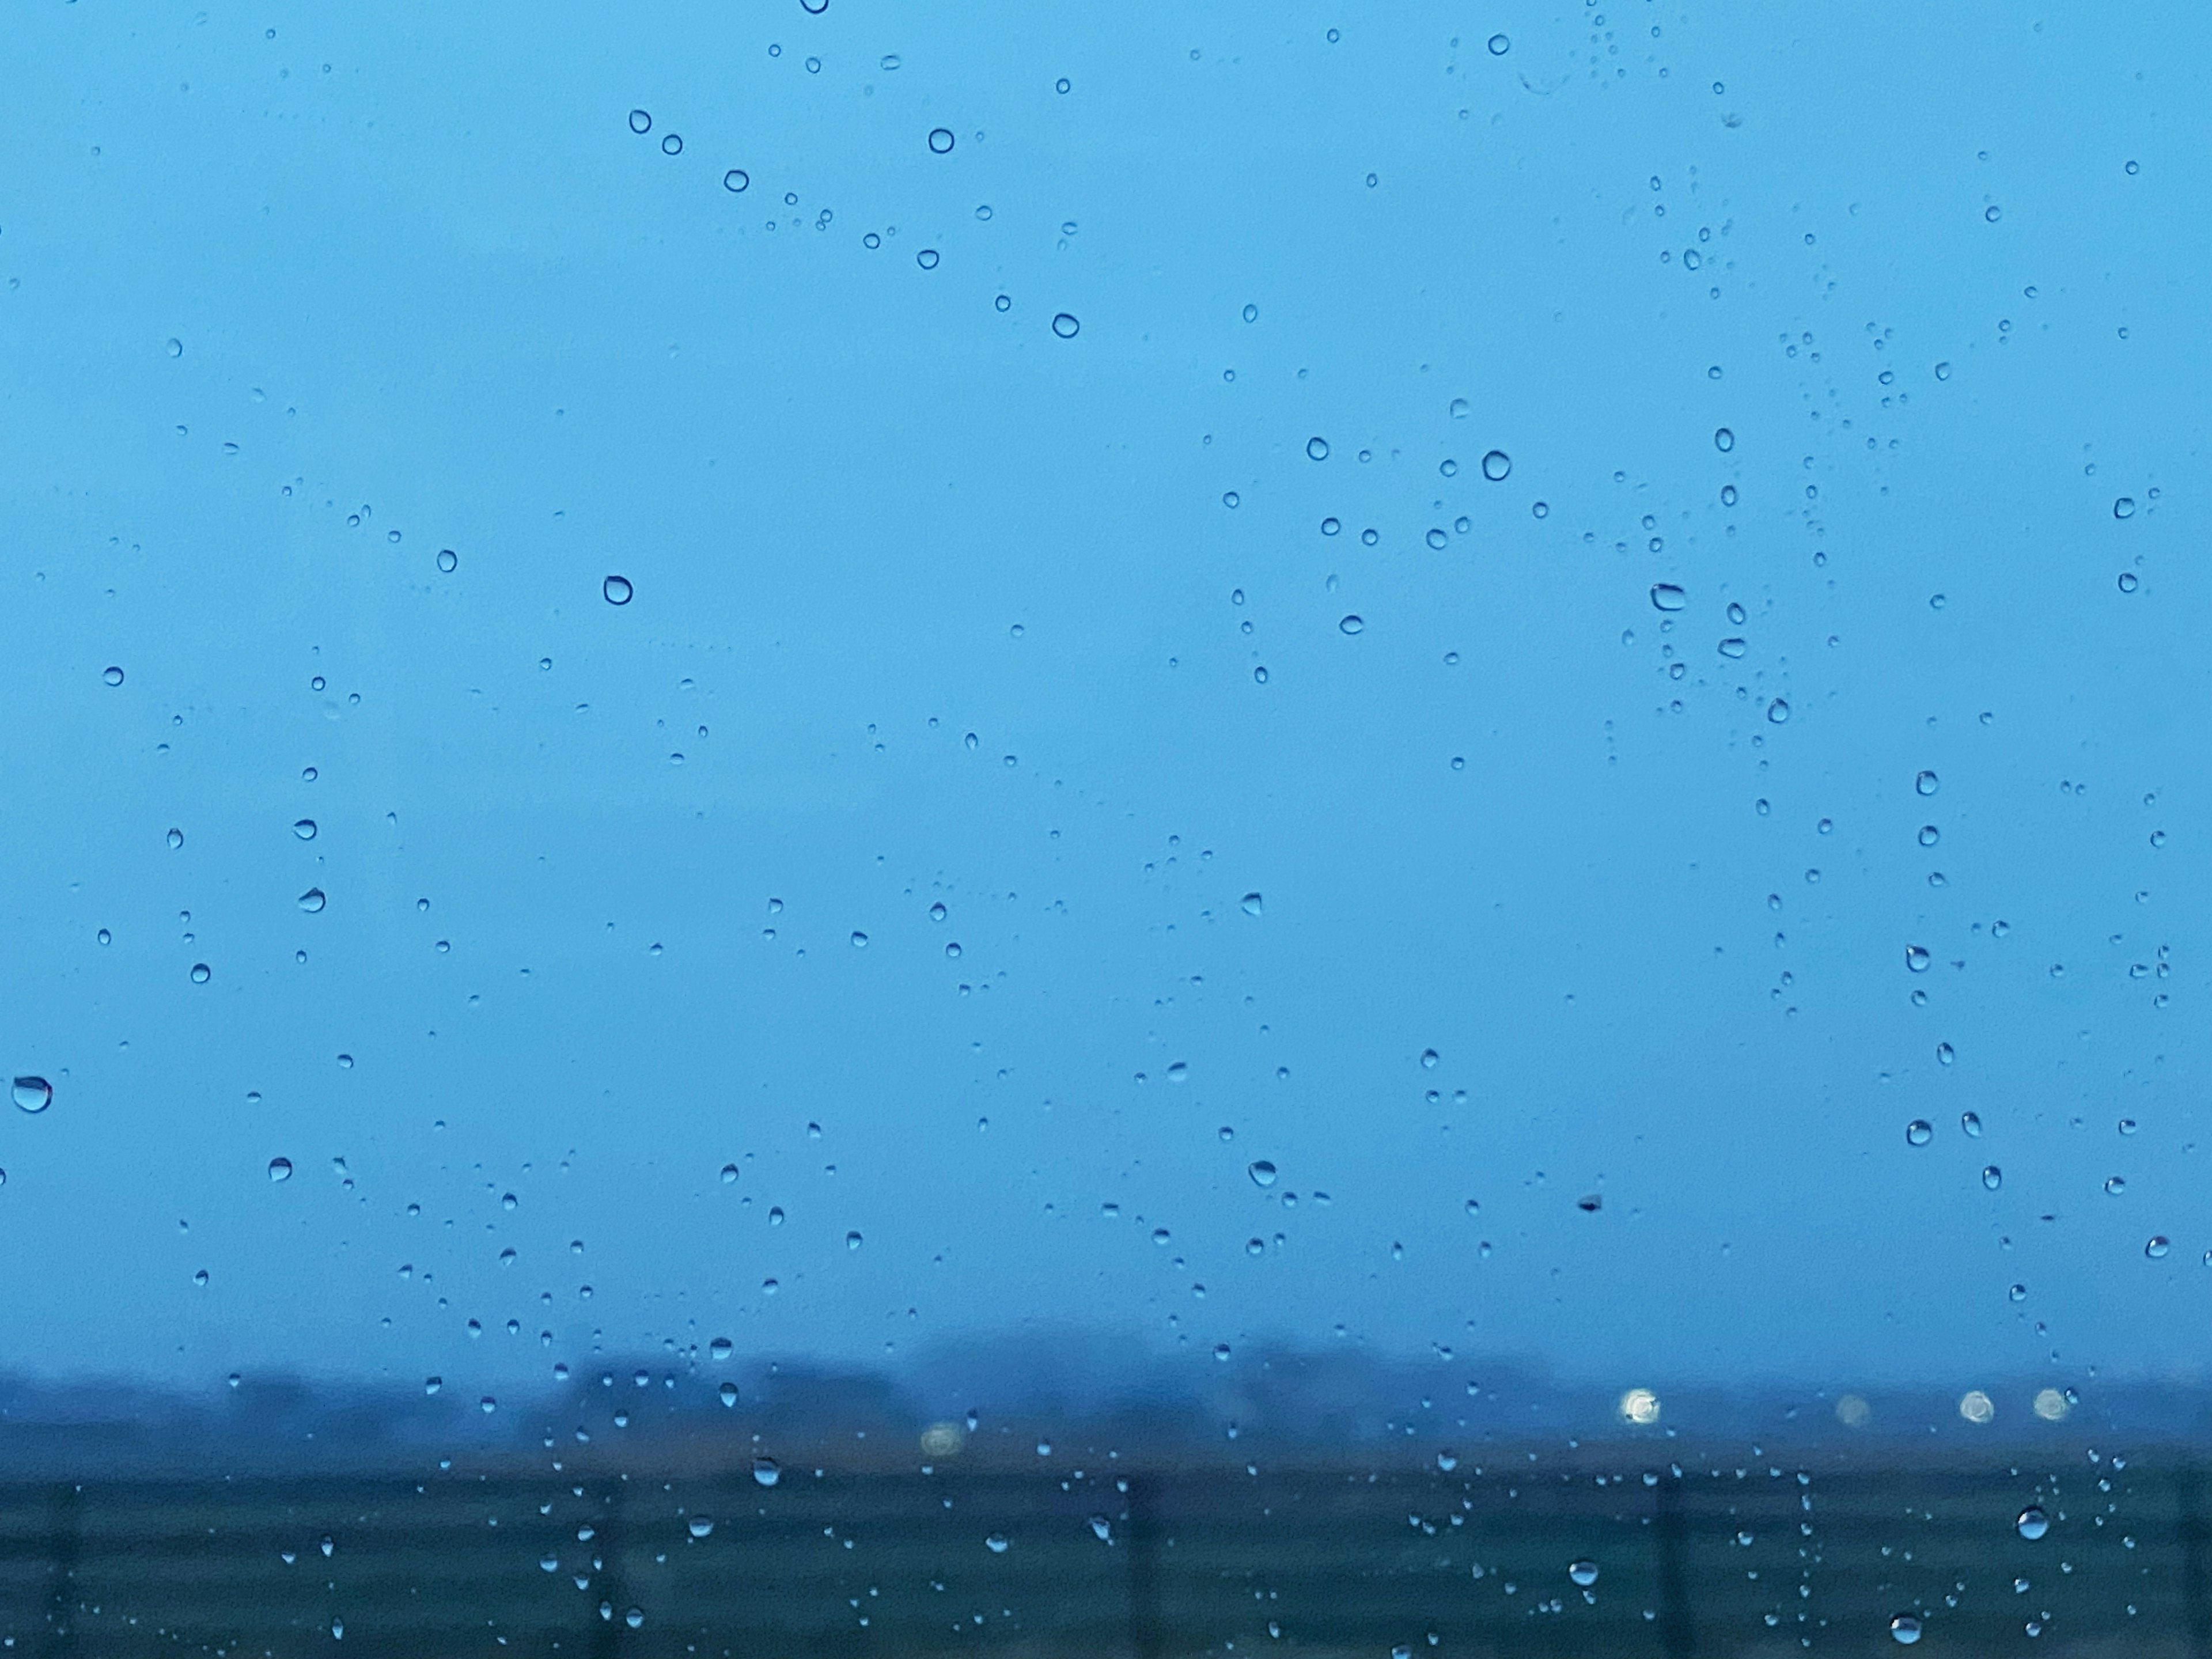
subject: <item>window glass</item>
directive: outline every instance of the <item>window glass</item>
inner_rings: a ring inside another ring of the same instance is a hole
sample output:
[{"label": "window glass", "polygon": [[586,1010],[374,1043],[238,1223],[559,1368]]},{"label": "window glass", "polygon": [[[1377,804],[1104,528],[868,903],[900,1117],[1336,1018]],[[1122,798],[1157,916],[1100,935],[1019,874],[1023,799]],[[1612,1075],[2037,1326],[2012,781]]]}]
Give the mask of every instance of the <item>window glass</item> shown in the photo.
[{"label": "window glass", "polygon": [[2203,770],[2205,26],[2185,12],[1723,7],[899,9],[848,0],[744,6],[124,9],[29,7],[0,54],[4,846],[0,1218],[10,1335],[0,1364],[0,1639],[49,1650],[305,1651],[336,1639],[436,1652],[1581,1652],[2176,1651],[2211,1638],[2203,1433]]}]

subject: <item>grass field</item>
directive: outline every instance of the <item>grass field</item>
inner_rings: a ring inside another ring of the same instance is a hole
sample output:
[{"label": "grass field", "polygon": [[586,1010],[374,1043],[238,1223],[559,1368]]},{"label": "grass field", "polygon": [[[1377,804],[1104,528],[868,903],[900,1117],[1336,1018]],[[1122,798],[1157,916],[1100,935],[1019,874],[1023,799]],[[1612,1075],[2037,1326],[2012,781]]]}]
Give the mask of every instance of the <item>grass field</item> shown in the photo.
[{"label": "grass field", "polygon": [[[787,1470],[769,1488],[746,1471],[445,1474],[429,1479],[189,1480],[24,1484],[0,1489],[0,1640],[35,1656],[376,1655],[764,1656],[1342,1654],[1368,1656],[1725,1656],[1898,1653],[1890,1620],[1905,1612],[1925,1621],[1915,1654],[2212,1656],[2204,1489],[2194,1468],[2175,1462],[2026,1466],[1802,1469],[1768,1459],[1564,1468],[1492,1449],[1481,1471],[1320,1465],[1032,1470],[947,1464],[929,1474]],[[2051,1516],[2048,1535],[2029,1541],[2014,1521],[2033,1502]],[[1570,1576],[1577,1560],[1598,1569],[1587,1588]]]}]

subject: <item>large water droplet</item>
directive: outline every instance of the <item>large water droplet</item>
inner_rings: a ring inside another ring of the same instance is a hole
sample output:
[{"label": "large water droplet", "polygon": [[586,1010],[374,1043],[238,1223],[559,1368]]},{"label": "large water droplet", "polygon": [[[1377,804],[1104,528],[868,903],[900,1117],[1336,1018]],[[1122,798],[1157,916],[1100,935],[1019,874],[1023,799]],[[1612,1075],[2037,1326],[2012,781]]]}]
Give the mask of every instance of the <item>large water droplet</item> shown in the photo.
[{"label": "large water droplet", "polygon": [[2041,1540],[2049,1531],[2049,1521],[2044,1510],[2038,1505],[2029,1505],[2020,1512],[2015,1523],[2019,1535],[2024,1539],[2032,1541]]},{"label": "large water droplet", "polygon": [[267,1167],[268,1178],[272,1183],[288,1181],[293,1174],[293,1166],[290,1159],[282,1157],[271,1158]]},{"label": "large water droplet", "polygon": [[1004,1534],[994,1533],[988,1535],[984,1541],[987,1548],[994,1553],[1004,1553],[1009,1547],[1009,1541]]},{"label": "large water droplet", "polygon": [[1347,614],[1340,619],[1339,626],[1341,632],[1348,635],[1356,635],[1364,630],[1364,619],[1356,614]]},{"label": "large water droplet", "polygon": [[1255,1160],[1248,1166],[1248,1175],[1256,1186],[1264,1188],[1272,1187],[1278,1180],[1278,1170],[1272,1162],[1265,1160]]},{"label": "large water droplet", "polygon": [[1650,591],[1650,602],[1656,609],[1664,612],[1674,612],[1682,611],[1686,604],[1686,596],[1684,589],[1675,584],[1660,583],[1652,586]]},{"label": "large water droplet", "polygon": [[1327,459],[1330,453],[1329,446],[1325,439],[1317,435],[1310,439],[1306,446],[1306,452],[1310,459],[1316,462]]},{"label": "large water droplet", "polygon": [[941,127],[932,129],[927,135],[927,146],[933,153],[942,155],[950,153],[955,146],[956,141],[955,135],[950,129]]},{"label": "large water droplet", "polygon": [[320,913],[326,906],[326,894],[319,888],[311,887],[298,896],[297,904],[302,911],[311,914]]},{"label": "large water droplet", "polygon": [[1568,1571],[1571,1580],[1578,1586],[1587,1588],[1595,1583],[1600,1575],[1597,1564],[1587,1559],[1578,1559],[1569,1565]]},{"label": "large water droplet", "polygon": [[102,678],[105,683],[110,686],[118,686],[124,684],[125,677],[124,669],[117,665],[110,665],[103,671]]},{"label": "large water droplet", "polygon": [[2145,1246],[2146,1257],[2154,1260],[2164,1258],[2170,1252],[2170,1242],[2164,1235],[2154,1235],[2148,1239]]},{"label": "large water droplet", "polygon": [[1932,962],[1931,953],[1923,946],[1917,945],[1909,945],[1905,947],[1905,960],[1909,971],[1915,973],[1926,972]]},{"label": "large water droplet", "polygon": [[690,1537],[696,1539],[705,1539],[712,1534],[714,1523],[711,1519],[704,1517],[693,1517],[688,1522],[687,1530]]},{"label": "large water droplet", "polygon": [[1079,320],[1072,313],[1062,312],[1054,317],[1051,325],[1054,334],[1063,339],[1073,339],[1079,332],[1080,325]]},{"label": "large water droplet", "polygon": [[36,1114],[44,1110],[50,1105],[52,1096],[52,1086],[45,1078],[33,1075],[14,1077],[11,1093],[15,1104],[26,1113]]},{"label": "large water droplet", "polygon": [[763,1487],[774,1487],[780,1479],[781,1472],[779,1464],[771,1457],[763,1455],[755,1456],[752,1464],[753,1477],[757,1484]]},{"label": "large water droplet", "polygon": [[317,823],[311,818],[303,818],[296,821],[292,827],[295,837],[303,841],[310,841],[317,837],[319,828]]},{"label": "large water droplet", "polygon": [[1927,1146],[1932,1139],[1933,1133],[1932,1126],[1924,1120],[1913,1120],[1906,1126],[1905,1137],[1909,1145],[1916,1147]]},{"label": "large water droplet", "polygon": [[1902,1644],[1910,1644],[1918,1642],[1922,1634],[1922,1621],[1916,1614],[1900,1613],[1891,1620],[1889,1628],[1894,1640]]},{"label": "large water droplet", "polygon": [[1715,447],[1723,453],[1732,451],[1735,442],[1735,435],[1729,428],[1722,427],[1716,429],[1714,435]]},{"label": "large water droplet", "polygon": [[1241,907],[1244,913],[1255,917],[1263,914],[1263,896],[1259,891],[1252,891],[1245,894],[1240,902]]},{"label": "large water droplet", "polygon": [[1483,475],[1488,481],[1498,482],[1504,480],[1510,474],[1512,464],[1510,457],[1503,450],[1492,449],[1485,453],[1480,464]]},{"label": "large water droplet", "polygon": [[625,605],[630,602],[634,592],[633,584],[625,577],[611,574],[604,579],[602,587],[603,596],[608,604],[617,606]]},{"label": "large water droplet", "polygon": [[1917,774],[1914,781],[1915,792],[1923,796],[1931,796],[1937,793],[1940,787],[1940,779],[1934,770],[1923,769]]},{"label": "large water droplet", "polygon": [[191,968],[188,974],[191,983],[198,985],[207,983],[211,977],[211,968],[206,963],[196,963]]},{"label": "large water droplet", "polygon": [[1790,715],[1790,705],[1784,700],[1778,698],[1771,702],[1766,711],[1766,717],[1770,723],[1779,724],[1786,723]]}]

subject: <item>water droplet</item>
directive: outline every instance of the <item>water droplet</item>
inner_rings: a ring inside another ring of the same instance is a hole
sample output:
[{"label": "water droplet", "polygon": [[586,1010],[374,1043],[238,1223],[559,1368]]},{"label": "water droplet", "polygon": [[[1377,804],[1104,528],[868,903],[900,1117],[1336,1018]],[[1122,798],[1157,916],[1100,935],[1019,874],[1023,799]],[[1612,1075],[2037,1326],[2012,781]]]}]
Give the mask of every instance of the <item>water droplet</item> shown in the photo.
[{"label": "water droplet", "polygon": [[1248,1175],[1255,1184],[1262,1188],[1271,1188],[1278,1179],[1278,1170],[1270,1161],[1258,1159],[1248,1165]]},{"label": "water droplet", "polygon": [[1716,448],[1723,453],[1732,451],[1735,439],[1731,428],[1722,427],[1716,429],[1713,436]]},{"label": "water droplet", "polygon": [[548,1553],[540,1557],[538,1564],[543,1571],[550,1574],[556,1571],[558,1566],[558,1560],[556,1555]]},{"label": "water droplet", "polygon": [[2001,1188],[2002,1178],[2001,1169],[1994,1164],[1984,1166],[1981,1173],[1982,1183],[1985,1188],[1993,1191]]},{"label": "water droplet", "polygon": [[311,914],[320,913],[326,906],[326,896],[321,889],[312,887],[300,895],[296,902],[301,910]]},{"label": "water droplet", "polygon": [[1905,1137],[1909,1145],[1916,1147],[1925,1146],[1932,1139],[1933,1132],[1931,1124],[1923,1120],[1914,1120],[1906,1126]]},{"label": "water droplet", "polygon": [[333,1639],[343,1640],[344,1628],[343,1619],[333,1619],[330,1626],[331,1633]]},{"label": "water droplet", "polygon": [[318,833],[318,826],[315,821],[310,818],[303,818],[292,824],[293,832],[299,840],[308,841],[314,839]]},{"label": "water droplet", "polygon": [[1509,37],[1501,33],[1492,34],[1486,42],[1488,51],[1492,55],[1501,56],[1508,52],[1511,47]]},{"label": "water droplet", "polygon": [[1510,456],[1501,450],[1492,449],[1485,453],[1480,464],[1484,477],[1492,482],[1503,482],[1510,474],[1512,464]]},{"label": "water droplet", "polygon": [[1107,1516],[1102,1514],[1094,1514],[1089,1519],[1089,1525],[1095,1537],[1101,1542],[1110,1542],[1110,1523]]},{"label": "water droplet", "polygon": [[2132,593],[2138,590],[2139,580],[2134,572],[2122,572],[2117,579],[2118,589],[2124,593]]},{"label": "water droplet", "polygon": [[457,553],[453,550],[441,550],[436,556],[436,566],[441,572],[450,574],[457,568],[458,562]]},{"label": "water droplet", "polygon": [[738,1169],[735,1163],[724,1164],[720,1173],[720,1178],[723,1184],[733,1183],[738,1177]]},{"label": "water droplet", "polygon": [[290,1159],[282,1157],[277,1157],[271,1159],[267,1166],[268,1179],[273,1183],[289,1180],[293,1173],[293,1166]]},{"label": "water droplet", "polygon": [[111,687],[121,685],[125,681],[125,671],[118,665],[110,665],[103,671],[102,678],[105,683]]},{"label": "water droplet", "polygon": [[628,579],[618,574],[609,574],[604,579],[602,586],[603,595],[608,604],[617,606],[625,605],[630,602],[634,592],[633,585]]},{"label": "water droplet", "polygon": [[864,1241],[862,1234],[856,1231],[850,1231],[846,1236],[846,1244],[848,1251],[856,1251],[861,1248]]},{"label": "water droplet", "polygon": [[1907,1645],[1918,1642],[1922,1634],[1922,1621],[1917,1616],[1911,1613],[1899,1613],[1892,1619],[1889,1625],[1890,1632],[1896,1642]]},{"label": "water droplet", "polygon": [[722,180],[725,190],[733,193],[742,192],[748,188],[750,182],[749,173],[739,168],[732,168],[726,172]]},{"label": "water droplet", "polygon": [[870,942],[868,937],[865,933],[856,930],[850,934],[850,943],[855,949],[865,949]]},{"label": "water droplet", "polygon": [[2045,1510],[2038,1505],[2030,1505],[2021,1511],[2015,1523],[2019,1535],[2024,1539],[2032,1541],[2041,1540],[2049,1531],[2049,1521]]},{"label": "water droplet", "polygon": [[688,1522],[687,1531],[693,1539],[704,1539],[712,1534],[714,1523],[711,1519],[704,1517],[693,1517]]},{"label": "water droplet", "polygon": [[1940,779],[1934,770],[1923,769],[1916,774],[1914,787],[1918,794],[1924,797],[1932,796],[1937,793],[1940,787]]},{"label": "water droplet", "polygon": [[754,1456],[752,1463],[752,1474],[757,1483],[763,1487],[774,1487],[781,1477],[780,1466],[774,1458],[762,1455]]},{"label": "water droplet", "polygon": [[2113,501],[2112,512],[2115,520],[2125,520],[2132,517],[2136,510],[2136,502],[2132,497],[2122,496]]},{"label": "water droplet", "polygon": [[1002,1534],[994,1533],[988,1535],[984,1541],[987,1548],[994,1553],[1004,1553],[1009,1547],[1009,1540]]},{"label": "water droplet", "polygon": [[2145,1255],[2152,1260],[2163,1259],[2170,1251],[2170,1242],[2166,1237],[2160,1235],[2153,1235],[2147,1242],[2145,1247]]},{"label": "water droplet", "polygon": [[1905,960],[1909,971],[1918,974],[1928,970],[1932,960],[1931,953],[1923,946],[1917,945],[1907,945],[1905,953]]},{"label": "water droplet", "polygon": [[25,1113],[35,1114],[45,1110],[51,1103],[52,1094],[52,1085],[46,1079],[33,1075],[16,1076],[13,1080],[11,1093],[15,1104]]},{"label": "water droplet", "polygon": [[1449,1473],[1455,1469],[1459,1461],[1455,1451],[1447,1449],[1437,1451],[1435,1461],[1437,1468],[1442,1472]]},{"label": "water droplet", "polygon": [[1652,586],[1650,591],[1650,599],[1654,608],[1663,612],[1675,612],[1682,611],[1686,606],[1686,594],[1681,587],[1674,584],[1660,583]]},{"label": "water droplet", "polygon": [[649,132],[652,125],[652,118],[648,112],[641,108],[631,110],[628,118],[629,127],[633,133],[641,136]]},{"label": "water droplet", "polygon": [[1242,308],[1241,314],[1243,320],[1249,325],[1256,322],[1259,313],[1256,304],[1248,303]]},{"label": "water droplet", "polygon": [[1063,339],[1072,339],[1079,333],[1080,325],[1079,319],[1072,313],[1062,312],[1054,317],[1051,326],[1054,335]]},{"label": "water droplet", "polygon": [[171,850],[179,850],[185,843],[185,836],[180,829],[173,827],[166,832],[165,842]]},{"label": "water droplet", "polygon": [[932,152],[940,155],[950,153],[955,146],[955,135],[950,129],[940,127],[931,130],[927,136],[927,146]]},{"label": "water droplet", "polygon": [[1790,710],[1789,703],[1784,700],[1778,698],[1771,702],[1766,711],[1766,717],[1770,723],[1778,724],[1786,723],[1790,717]]},{"label": "water droplet", "polygon": [[1595,1562],[1587,1559],[1579,1559],[1570,1564],[1568,1570],[1570,1579],[1577,1586],[1587,1588],[1597,1582],[1600,1570]]},{"label": "water droplet", "polygon": [[734,1382],[724,1382],[718,1389],[718,1396],[724,1407],[733,1407],[738,1398],[738,1391]]},{"label": "water droplet", "polygon": [[1347,635],[1356,635],[1364,630],[1364,619],[1355,614],[1348,614],[1340,619],[1339,625],[1340,631]]},{"label": "water droplet", "polygon": [[[645,1621],[645,1616],[641,1608],[633,1606],[624,1613],[624,1623],[629,1628],[635,1629],[640,1628]],[[809,9],[815,9],[810,6]]]},{"label": "water droplet", "polygon": [[1330,453],[1330,448],[1326,440],[1319,436],[1315,436],[1310,439],[1306,446],[1306,452],[1310,459],[1316,462],[1327,459]]},{"label": "water droplet", "polygon": [[193,963],[189,971],[189,978],[193,984],[204,984],[211,978],[211,969],[209,964],[203,963]]},{"label": "water droplet", "polygon": [[2117,1174],[2107,1178],[2103,1184],[2103,1190],[2107,1195],[2117,1196],[2121,1195],[2125,1190],[2125,1178]]}]

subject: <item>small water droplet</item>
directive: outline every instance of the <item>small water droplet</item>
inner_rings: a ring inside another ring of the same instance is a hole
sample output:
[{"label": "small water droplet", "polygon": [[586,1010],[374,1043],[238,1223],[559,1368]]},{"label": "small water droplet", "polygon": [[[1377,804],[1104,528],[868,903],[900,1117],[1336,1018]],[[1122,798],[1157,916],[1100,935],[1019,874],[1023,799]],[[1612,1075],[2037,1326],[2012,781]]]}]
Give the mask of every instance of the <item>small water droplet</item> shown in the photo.
[{"label": "small water droplet", "polygon": [[1347,635],[1356,635],[1364,630],[1364,619],[1356,614],[1347,614],[1340,619],[1339,625],[1340,632]]},{"label": "small water droplet", "polygon": [[2049,1521],[2045,1510],[2038,1505],[2031,1505],[2021,1510],[2015,1523],[2019,1535],[2024,1539],[2032,1541],[2041,1540],[2049,1531]]},{"label": "small water droplet", "polygon": [[749,174],[741,168],[732,168],[726,172],[722,182],[726,190],[732,193],[738,193],[746,190],[750,183]]},{"label": "small water droplet", "polygon": [[1597,1564],[1587,1559],[1579,1559],[1571,1563],[1568,1569],[1569,1577],[1577,1586],[1586,1588],[1596,1583],[1600,1574]]},{"label": "small water droplet", "polygon": [[1503,56],[1510,50],[1510,42],[1508,36],[1501,33],[1492,34],[1486,42],[1487,49],[1492,55]]},{"label": "small water droplet", "polygon": [[1003,1534],[994,1533],[988,1535],[984,1541],[987,1548],[994,1553],[1004,1553],[1009,1547],[1009,1540]]},{"label": "small water droplet", "polygon": [[442,573],[452,574],[458,567],[458,555],[453,550],[447,549],[438,551],[435,561],[437,568]]},{"label": "small water droplet", "polygon": [[166,842],[171,850],[179,850],[185,843],[185,836],[180,829],[173,827],[166,832]]},{"label": "small water droplet", "polygon": [[1686,595],[1683,588],[1674,584],[1659,583],[1652,586],[1650,590],[1650,599],[1654,608],[1663,612],[1679,612],[1686,606]]},{"label": "small water droplet", "polygon": [[1248,1166],[1248,1175],[1255,1184],[1262,1188],[1271,1188],[1278,1180],[1278,1170],[1272,1162],[1265,1160],[1255,1160]]},{"label": "small water droplet", "polygon": [[1324,438],[1317,435],[1309,439],[1306,447],[1306,452],[1310,459],[1317,462],[1326,460],[1330,453],[1330,447]]},{"label": "small water droplet", "polygon": [[1910,1644],[1918,1642],[1922,1634],[1922,1621],[1917,1616],[1911,1613],[1899,1613],[1890,1620],[1889,1629],[1894,1640],[1902,1644]]},{"label": "small water droplet", "polygon": [[2163,1259],[2170,1251],[2170,1241],[2163,1235],[2153,1235],[2145,1244],[2145,1255],[2152,1260]]},{"label": "small water droplet", "polygon": [[1056,336],[1063,339],[1072,339],[1079,333],[1080,326],[1079,321],[1073,313],[1064,312],[1055,314],[1050,326]]},{"label": "small water droplet", "polygon": [[14,1077],[11,1093],[15,1104],[25,1113],[34,1114],[44,1111],[51,1103],[52,1094],[52,1085],[43,1077],[33,1075]]},{"label": "small water droplet", "polygon": [[1982,1183],[1985,1188],[1993,1191],[2001,1188],[2002,1177],[2000,1167],[1992,1164],[1984,1167],[1981,1173]]},{"label": "small water droplet", "polygon": [[111,687],[123,684],[125,678],[125,672],[119,665],[111,665],[103,670],[102,678],[105,683]]},{"label": "small water droplet", "polygon": [[629,127],[633,133],[641,136],[649,132],[652,125],[652,118],[647,111],[637,107],[630,112],[628,118]]},{"label": "small water droplet", "polygon": [[1916,1147],[1928,1145],[1932,1139],[1933,1133],[1932,1125],[1923,1120],[1913,1120],[1906,1126],[1905,1137],[1909,1145]]},{"label": "small water droplet", "polygon": [[704,1539],[711,1535],[715,1523],[709,1518],[695,1516],[690,1519],[687,1524],[687,1530],[690,1536],[695,1539]]},{"label": "small water droplet", "polygon": [[299,908],[303,911],[311,914],[319,913],[325,908],[326,896],[322,889],[312,887],[301,894],[296,901]]},{"label": "small water droplet", "polygon": [[2103,1190],[2108,1195],[2118,1196],[2124,1193],[2126,1182],[2124,1176],[2114,1175],[2106,1179],[2103,1184]]},{"label": "small water droplet", "polygon": [[1102,1514],[1094,1514],[1089,1519],[1089,1525],[1095,1537],[1101,1542],[1110,1541],[1110,1523],[1108,1517]]},{"label": "small water droplet", "polygon": [[211,968],[206,963],[196,963],[190,968],[189,975],[191,981],[195,984],[205,984],[211,977]]},{"label": "small water droplet", "polygon": [[1940,780],[1935,770],[1923,769],[1915,775],[1914,785],[1916,793],[1923,797],[1934,796],[1940,789]]},{"label": "small water droplet", "polygon": [[317,837],[318,823],[311,818],[303,818],[296,821],[292,827],[295,837],[303,841],[310,841]]},{"label": "small water droplet", "polygon": [[1510,475],[1512,465],[1510,458],[1503,450],[1492,449],[1485,453],[1480,464],[1484,477],[1492,482],[1502,482]]},{"label": "small water droplet", "polygon": [[1765,712],[1768,722],[1779,725],[1788,721],[1790,713],[1790,705],[1784,700],[1778,698],[1771,702]]},{"label": "small water droplet", "polygon": [[1909,971],[1915,973],[1926,972],[1932,962],[1931,953],[1923,946],[1917,945],[1907,945],[1905,953],[1905,960]]},{"label": "small water droplet", "polygon": [[288,1181],[293,1175],[293,1166],[290,1159],[282,1157],[272,1158],[267,1166],[268,1179],[273,1183]]},{"label": "small water droplet", "polygon": [[623,575],[610,574],[604,579],[602,586],[603,597],[609,605],[618,606],[625,605],[630,602],[634,593],[633,584]]},{"label": "small water droplet", "polygon": [[854,949],[865,949],[870,942],[867,935],[863,932],[856,930],[850,934],[850,943]]},{"label": "small water droplet", "polygon": [[1245,894],[1240,902],[1241,908],[1245,914],[1256,917],[1261,915],[1263,911],[1263,896],[1259,891],[1252,891]]},{"label": "small water droplet", "polygon": [[1732,451],[1735,440],[1731,429],[1724,426],[1715,429],[1714,442],[1717,449],[1723,453]]},{"label": "small water droplet", "polygon": [[2136,510],[2136,503],[2133,498],[2129,496],[2121,496],[2113,501],[2112,515],[2118,520],[2125,520],[2132,517]]},{"label": "small water droplet", "polygon": [[927,136],[927,146],[933,153],[942,155],[949,153],[953,149],[956,141],[954,134],[950,129],[940,127],[931,130]]}]

